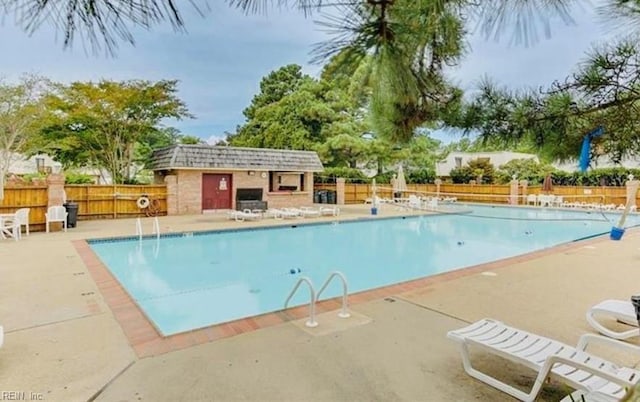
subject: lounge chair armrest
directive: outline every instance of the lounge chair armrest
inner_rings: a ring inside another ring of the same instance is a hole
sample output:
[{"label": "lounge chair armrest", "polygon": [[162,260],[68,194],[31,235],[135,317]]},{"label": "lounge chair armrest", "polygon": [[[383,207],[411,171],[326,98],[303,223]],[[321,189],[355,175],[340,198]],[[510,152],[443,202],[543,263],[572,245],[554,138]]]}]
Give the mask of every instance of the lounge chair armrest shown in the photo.
[{"label": "lounge chair armrest", "polygon": [[611,347],[622,351],[628,353],[634,353],[640,356],[640,346],[635,345],[630,343],[615,339],[595,334],[588,333],[581,336],[576,347],[577,350],[585,351],[589,345],[595,344],[599,344]]},{"label": "lounge chair armrest", "polygon": [[547,358],[536,380],[537,381],[544,381],[552,371],[553,365],[560,363],[578,369],[585,371],[610,382],[618,385],[623,388],[633,387],[637,384],[635,383],[624,379],[612,373],[591,365],[585,364],[581,362],[568,358],[556,355],[552,355]]}]

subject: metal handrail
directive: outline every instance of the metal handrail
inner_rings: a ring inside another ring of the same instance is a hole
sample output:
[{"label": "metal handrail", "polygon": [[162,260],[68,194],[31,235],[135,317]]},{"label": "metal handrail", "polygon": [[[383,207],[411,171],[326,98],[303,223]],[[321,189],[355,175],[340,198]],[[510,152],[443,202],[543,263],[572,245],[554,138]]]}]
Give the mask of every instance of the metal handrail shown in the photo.
[{"label": "metal handrail", "polygon": [[319,324],[315,320],[315,311],[316,293],[313,285],[311,281],[307,276],[299,278],[294,287],[287,298],[284,304],[284,308],[286,309],[290,300],[303,282],[307,283],[309,287],[310,291],[311,298],[310,305],[310,316],[308,321],[304,324],[308,327],[315,327]]},{"label": "metal handrail", "polygon": [[153,230],[154,234],[156,234],[156,238],[159,239],[160,235],[160,230],[158,216],[154,217]]},{"label": "metal handrail", "polygon": [[142,227],[141,220],[142,219],[138,218],[136,220],[136,236],[138,236],[140,241],[142,238]]},{"label": "metal handrail", "polygon": [[338,277],[342,280],[343,288],[342,305],[341,312],[337,315],[342,318],[348,318],[351,316],[347,309],[347,305],[348,287],[346,278],[342,272],[338,271],[333,271],[329,276],[320,289],[316,295],[316,300],[318,300],[321,294],[326,288],[330,282],[334,277]]}]

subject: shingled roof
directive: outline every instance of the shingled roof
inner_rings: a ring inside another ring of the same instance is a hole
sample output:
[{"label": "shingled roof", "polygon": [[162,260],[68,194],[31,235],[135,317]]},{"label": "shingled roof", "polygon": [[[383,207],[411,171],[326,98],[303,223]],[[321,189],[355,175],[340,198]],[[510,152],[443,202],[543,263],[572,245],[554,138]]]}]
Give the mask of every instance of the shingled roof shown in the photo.
[{"label": "shingled roof", "polygon": [[180,144],[153,151],[151,169],[156,170],[162,170],[186,168],[193,169],[224,169],[247,170],[305,171],[318,172],[323,170],[323,166],[316,152],[308,151],[251,148],[204,145],[188,145]]}]

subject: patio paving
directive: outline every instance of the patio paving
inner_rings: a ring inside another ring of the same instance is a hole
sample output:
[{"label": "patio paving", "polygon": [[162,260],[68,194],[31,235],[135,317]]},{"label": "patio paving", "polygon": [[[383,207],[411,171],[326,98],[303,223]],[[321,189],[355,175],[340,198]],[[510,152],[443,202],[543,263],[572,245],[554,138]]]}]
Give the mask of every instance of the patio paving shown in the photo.
[{"label": "patio paving", "polygon": [[[0,241],[0,321],[6,332],[5,345],[0,351],[0,390],[40,393],[45,401],[146,401],[207,400],[352,401],[356,400],[447,401],[475,400],[508,401],[514,399],[465,375],[455,345],[444,337],[447,331],[488,316],[574,345],[583,332],[592,332],[583,317],[590,306],[606,298],[627,299],[639,289],[640,232],[630,229],[619,243],[603,237],[560,247],[520,258],[463,271],[424,283],[418,288],[351,305],[356,321],[325,318],[327,325],[317,332],[303,328],[298,321],[289,321],[234,336],[140,359],[73,245],[73,240],[135,234],[135,219],[83,221],[67,232],[33,233],[19,242]],[[228,221],[223,213],[159,218],[162,233],[284,223],[272,220],[255,223]],[[478,363],[514,383],[527,386],[533,378],[531,373],[479,354]],[[370,218],[368,206],[343,206],[341,219]],[[541,401],[558,401],[569,389],[552,384],[546,387]],[[388,207],[381,208],[380,217],[409,213]],[[144,219],[145,233],[151,233],[152,220]]]}]

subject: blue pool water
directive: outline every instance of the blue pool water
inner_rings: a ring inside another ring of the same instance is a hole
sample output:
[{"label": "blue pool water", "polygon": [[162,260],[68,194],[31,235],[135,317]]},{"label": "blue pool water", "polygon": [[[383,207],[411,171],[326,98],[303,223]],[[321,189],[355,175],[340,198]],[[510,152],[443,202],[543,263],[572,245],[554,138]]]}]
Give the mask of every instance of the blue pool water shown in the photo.
[{"label": "blue pool water", "polygon": [[[536,209],[471,206],[459,206],[461,214],[413,217],[311,225],[299,225],[310,221],[289,222],[287,227],[216,232],[138,240],[90,241],[92,248],[163,334],[168,335],[214,324],[282,309],[285,299],[300,276],[308,276],[318,288],[332,271],[339,270],[348,278],[350,293],[397,283],[534,251],[575,240],[609,232],[620,215],[605,216],[597,212],[593,213]],[[340,281],[334,281],[323,294],[322,299],[341,295]],[[289,305],[308,303],[309,298],[307,289],[301,288]],[[638,225],[640,221],[636,215],[629,217],[625,226]]]}]

